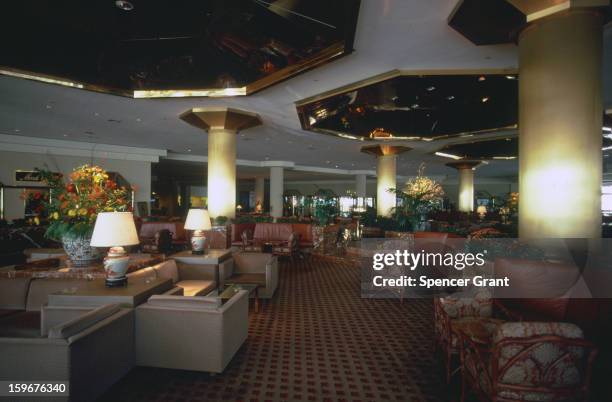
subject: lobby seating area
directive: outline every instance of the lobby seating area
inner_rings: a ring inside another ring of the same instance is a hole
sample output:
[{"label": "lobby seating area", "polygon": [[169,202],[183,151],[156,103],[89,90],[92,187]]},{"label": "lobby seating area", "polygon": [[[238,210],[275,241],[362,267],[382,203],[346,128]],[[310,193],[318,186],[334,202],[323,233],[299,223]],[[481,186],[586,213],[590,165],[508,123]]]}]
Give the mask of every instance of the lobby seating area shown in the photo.
[{"label": "lobby seating area", "polygon": [[3,3],[0,41],[0,401],[133,402],[612,402],[612,127],[612,0],[244,0],[220,1],[102,0],[94,2],[22,0]]}]

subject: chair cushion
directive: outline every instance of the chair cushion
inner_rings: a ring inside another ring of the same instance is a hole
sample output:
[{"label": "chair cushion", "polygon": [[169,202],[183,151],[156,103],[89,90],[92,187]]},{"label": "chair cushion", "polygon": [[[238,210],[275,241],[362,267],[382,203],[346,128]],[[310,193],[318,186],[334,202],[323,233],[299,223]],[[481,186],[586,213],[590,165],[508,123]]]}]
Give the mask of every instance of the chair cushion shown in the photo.
[{"label": "chair cushion", "polygon": [[175,260],[171,259],[163,262],[159,264],[153,266],[153,267],[157,273],[157,277],[165,279],[168,278],[172,279],[172,282],[176,284],[179,280],[179,275],[177,266]]},{"label": "chair cushion", "polygon": [[154,295],[149,298],[148,303],[150,305],[160,307],[184,308],[193,309],[215,309],[221,306],[221,299],[214,297],[190,296],[176,296]]},{"label": "chair cushion", "polygon": [[177,286],[183,288],[184,292],[184,296],[202,296],[207,294],[211,292],[216,286],[215,281],[201,280],[184,280],[176,283]]},{"label": "chair cushion", "polygon": [[26,300],[31,278],[13,278],[11,279],[0,279],[0,309],[19,310],[24,310],[26,307]]},{"label": "chair cushion", "polygon": [[78,333],[107,318],[120,310],[120,304],[109,304],[97,308],[67,322],[55,326],[49,329],[48,336],[49,338],[62,339],[66,339]]}]

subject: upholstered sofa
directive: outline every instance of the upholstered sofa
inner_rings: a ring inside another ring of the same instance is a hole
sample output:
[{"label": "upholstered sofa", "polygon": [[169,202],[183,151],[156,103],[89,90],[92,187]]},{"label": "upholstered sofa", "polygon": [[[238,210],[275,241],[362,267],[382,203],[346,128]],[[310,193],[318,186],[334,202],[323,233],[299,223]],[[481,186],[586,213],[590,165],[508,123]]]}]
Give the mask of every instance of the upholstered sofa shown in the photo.
[{"label": "upholstered sofa", "polygon": [[246,232],[248,241],[255,245],[269,242],[284,241],[288,241],[290,234],[295,233],[298,237],[298,245],[300,250],[305,251],[314,247],[313,225],[308,223],[240,223],[232,225],[231,238],[231,242],[232,246],[243,247],[243,240],[242,235]]},{"label": "upholstered sofa", "polygon": [[248,334],[248,291],[241,290],[223,305],[220,299],[211,297],[152,296],[147,303],[141,305],[136,308],[136,333],[141,334],[136,339],[136,365],[219,373],[222,372],[247,338]]},{"label": "upholstered sofa", "polygon": [[[132,309],[122,309],[117,305],[107,305],[78,315],[71,320],[49,326],[44,336],[39,333],[26,336],[0,336],[0,381],[68,381],[70,397],[63,397],[52,400],[93,401],[102,395],[104,391],[126,374],[134,366],[134,317]],[[29,399],[12,398],[15,401]]]},{"label": "upholstered sofa", "polygon": [[188,241],[187,233],[182,222],[143,222],[140,227],[138,232],[142,250],[149,252],[156,252],[157,245],[156,244],[156,234],[164,230],[168,230],[171,235],[171,241],[173,249],[180,249],[187,245]]},{"label": "upholstered sofa", "polygon": [[278,261],[277,257],[266,253],[244,252],[234,254],[234,261],[231,270],[227,270],[222,277],[221,284],[259,284],[258,295],[259,298],[272,298],[278,285]]},{"label": "upholstered sofa", "polygon": [[1,278],[0,281],[0,337],[23,336],[38,336],[40,333],[40,317],[41,307],[47,303],[48,294],[77,287],[80,281],[76,280],[46,279],[15,278],[11,279]]}]

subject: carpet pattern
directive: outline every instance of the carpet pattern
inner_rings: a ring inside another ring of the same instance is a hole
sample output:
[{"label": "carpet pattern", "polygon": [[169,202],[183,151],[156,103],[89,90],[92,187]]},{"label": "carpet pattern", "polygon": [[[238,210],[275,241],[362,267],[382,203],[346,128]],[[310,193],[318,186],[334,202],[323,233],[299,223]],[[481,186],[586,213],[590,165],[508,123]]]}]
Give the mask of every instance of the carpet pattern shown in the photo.
[{"label": "carpet pattern", "polygon": [[361,299],[360,294],[360,269],[344,261],[311,257],[294,263],[282,261],[280,265],[280,285],[274,298],[263,304],[263,311],[249,313],[249,337],[223,374],[212,376],[205,373],[137,367],[105,394],[103,401],[377,401],[432,401],[445,400],[438,361],[432,353],[432,301],[405,300],[401,305],[398,300]]}]

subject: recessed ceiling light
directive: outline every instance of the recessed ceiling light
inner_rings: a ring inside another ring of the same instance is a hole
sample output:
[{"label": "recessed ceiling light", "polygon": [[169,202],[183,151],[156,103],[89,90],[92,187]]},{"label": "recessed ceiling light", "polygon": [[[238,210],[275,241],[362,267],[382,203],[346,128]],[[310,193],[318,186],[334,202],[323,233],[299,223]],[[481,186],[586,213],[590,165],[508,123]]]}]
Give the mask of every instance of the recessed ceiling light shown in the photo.
[{"label": "recessed ceiling light", "polygon": [[131,11],[134,9],[134,5],[130,2],[125,0],[116,0],[115,3],[116,7],[122,10],[127,11]]},{"label": "recessed ceiling light", "polygon": [[412,105],[411,104],[411,108],[415,109],[419,107],[420,105],[416,103]]},{"label": "recessed ceiling light", "polygon": [[339,165],[335,165],[335,168],[339,168]]},{"label": "recessed ceiling light", "polygon": [[516,76],[510,75],[506,75],[506,79],[511,80],[515,80],[516,78]]},{"label": "recessed ceiling light", "polygon": [[489,101],[489,97],[483,97],[481,101],[483,102],[481,103],[485,103]]},{"label": "recessed ceiling light", "polygon": [[435,90],[436,88],[435,86],[431,86],[427,88],[426,87],[427,91],[428,91],[430,92]]},{"label": "recessed ceiling light", "polygon": [[324,163],[328,164],[330,163],[330,162],[329,160]]},{"label": "recessed ceiling light", "polygon": [[486,77],[484,76],[480,76],[478,79],[479,82],[485,81],[486,79]]},{"label": "recessed ceiling light", "polygon": [[68,137],[68,134],[63,134],[63,137]]},{"label": "recessed ceiling light", "polygon": [[20,129],[14,129],[14,131],[18,133],[19,131],[20,133]]},{"label": "recessed ceiling light", "polygon": [[46,107],[46,109],[49,109],[47,110],[52,109],[52,106],[47,104]]},{"label": "recessed ceiling light", "polygon": [[139,118],[136,118],[137,123],[138,122],[139,122],[143,121]]},{"label": "recessed ceiling light", "polygon": [[455,96],[451,95],[450,95],[445,98],[448,100],[454,100],[455,98]]},{"label": "recessed ceiling light", "polygon": [[187,152],[191,152],[193,150],[189,148],[188,147]]},{"label": "recessed ceiling light", "polygon": [[94,113],[95,116],[99,116],[99,113],[97,112]]}]

